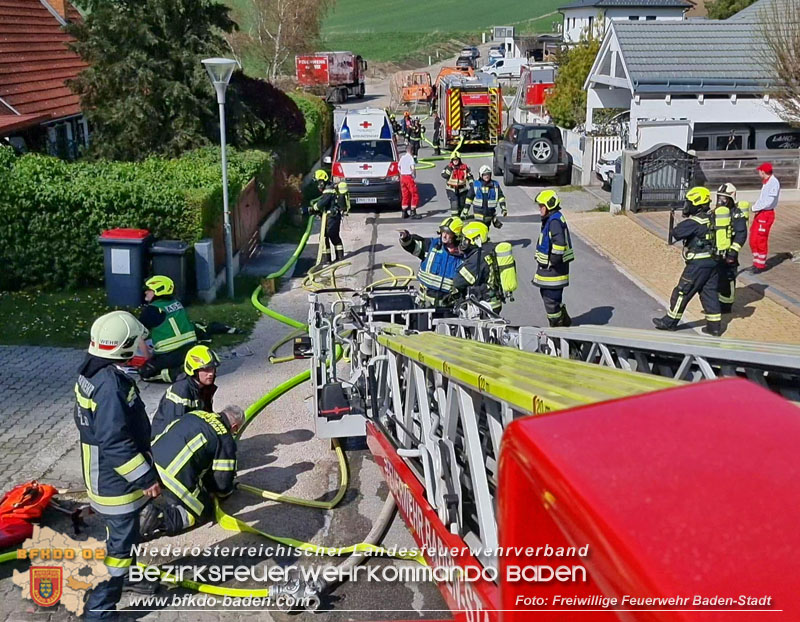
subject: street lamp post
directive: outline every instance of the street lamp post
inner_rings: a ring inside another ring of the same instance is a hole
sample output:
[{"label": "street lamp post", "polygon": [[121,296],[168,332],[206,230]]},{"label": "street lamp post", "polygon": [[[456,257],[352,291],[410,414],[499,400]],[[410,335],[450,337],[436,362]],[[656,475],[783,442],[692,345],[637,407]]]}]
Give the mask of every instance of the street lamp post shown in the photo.
[{"label": "street lamp post", "polygon": [[224,239],[226,257],[225,264],[228,298],[234,298],[233,254],[232,231],[230,217],[227,172],[226,134],[225,115],[225,102],[226,90],[232,74],[239,64],[236,60],[221,58],[209,58],[202,61],[215,89],[219,108],[223,195]]}]

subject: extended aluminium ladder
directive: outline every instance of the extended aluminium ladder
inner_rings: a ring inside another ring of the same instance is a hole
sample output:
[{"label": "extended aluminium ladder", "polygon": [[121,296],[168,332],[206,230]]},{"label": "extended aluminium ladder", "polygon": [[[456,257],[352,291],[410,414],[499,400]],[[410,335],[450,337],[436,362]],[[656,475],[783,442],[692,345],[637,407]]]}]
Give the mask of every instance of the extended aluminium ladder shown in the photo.
[{"label": "extended aluminium ladder", "polygon": [[604,366],[662,376],[691,382],[733,376],[745,377],[793,401],[800,401],[800,346],[796,345],[725,339],[675,332],[666,333],[653,330],[632,329],[603,326],[580,326],[567,328],[511,327],[501,319],[478,320],[448,318],[433,321],[438,332],[463,338],[512,346],[522,350],[593,363]]}]

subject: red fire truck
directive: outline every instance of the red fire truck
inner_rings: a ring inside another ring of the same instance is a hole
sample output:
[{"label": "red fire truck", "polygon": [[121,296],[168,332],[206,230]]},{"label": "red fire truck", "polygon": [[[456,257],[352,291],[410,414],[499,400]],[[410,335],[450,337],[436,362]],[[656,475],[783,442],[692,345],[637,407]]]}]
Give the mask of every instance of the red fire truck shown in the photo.
[{"label": "red fire truck", "polygon": [[343,103],[347,101],[348,97],[363,98],[365,94],[365,80],[364,76],[367,69],[367,63],[360,56],[348,51],[339,51],[335,52],[318,52],[311,55],[296,55],[296,71],[298,83],[306,88],[323,90],[327,100],[336,103]]},{"label": "red fire truck", "polygon": [[439,114],[444,124],[443,142],[448,149],[459,144],[495,145],[502,134],[502,107],[503,103],[500,85],[495,77],[484,73],[478,73],[473,76],[466,76],[460,73],[454,73],[440,77],[437,89],[437,97]]}]

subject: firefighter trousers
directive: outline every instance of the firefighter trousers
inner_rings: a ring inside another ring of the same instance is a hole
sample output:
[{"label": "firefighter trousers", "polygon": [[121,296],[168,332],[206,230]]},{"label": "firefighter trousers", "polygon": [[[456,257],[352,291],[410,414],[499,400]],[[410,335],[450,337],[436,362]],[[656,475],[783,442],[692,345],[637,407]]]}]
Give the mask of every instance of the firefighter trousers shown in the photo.
[{"label": "firefighter trousers", "polygon": [[112,578],[100,584],[89,593],[85,608],[84,620],[88,621],[101,620],[114,620],[119,618],[115,608],[122,594],[124,580],[134,560],[132,556],[132,546],[140,542],[139,523],[139,511],[131,513],[119,515],[100,515],[106,526],[107,535],[106,540],[106,553],[105,564]]},{"label": "firefighter trousers", "polygon": [[344,258],[344,253],[342,240],[340,235],[341,221],[341,216],[333,216],[329,215],[326,222],[325,235],[331,262],[335,262]]},{"label": "firefighter trousers", "polygon": [[707,323],[719,323],[721,319],[720,303],[718,295],[719,269],[716,263],[708,265],[700,265],[696,262],[689,261],[685,267],[678,284],[672,293],[669,309],[667,313],[668,319],[673,326],[678,324],[688,303],[695,295],[699,294]]},{"label": "firefighter trousers", "polygon": [[154,354],[139,370],[140,377],[145,380],[161,380],[168,383],[174,382],[183,370],[185,356],[188,351],[198,343],[192,342],[170,352]]},{"label": "firefighter trousers", "polygon": [[729,313],[735,300],[736,280],[738,269],[738,263],[736,262],[731,264],[727,263],[723,259],[718,266],[718,297],[720,304],[721,312]]},{"label": "firefighter trousers", "polygon": [[467,212],[466,202],[467,194],[467,190],[457,192],[448,188],[447,194],[450,204],[450,216],[457,217],[466,218]]},{"label": "firefighter trousers", "polygon": [[540,288],[540,292],[545,308],[549,325],[552,327],[567,325],[568,317],[566,306],[563,302],[563,294],[564,288]]}]

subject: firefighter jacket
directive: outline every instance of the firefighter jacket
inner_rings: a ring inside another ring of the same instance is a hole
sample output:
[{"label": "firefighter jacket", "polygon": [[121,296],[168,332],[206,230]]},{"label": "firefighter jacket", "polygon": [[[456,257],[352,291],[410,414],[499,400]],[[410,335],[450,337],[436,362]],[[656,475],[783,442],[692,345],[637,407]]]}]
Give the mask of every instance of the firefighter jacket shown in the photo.
[{"label": "firefighter jacket", "polygon": [[687,263],[691,262],[697,266],[708,267],[714,266],[716,262],[715,253],[714,235],[712,230],[708,211],[702,211],[697,214],[686,218],[673,228],[673,239],[683,241],[684,246],[683,253],[684,258]]},{"label": "firefighter jacket", "polygon": [[162,484],[189,510],[198,517],[203,513],[204,507],[200,497],[203,491],[225,496],[233,491],[236,472],[236,444],[225,416],[196,409],[171,423],[153,443],[153,456]]},{"label": "firefighter jacket", "polygon": [[142,324],[150,330],[154,353],[159,354],[170,352],[197,341],[197,337],[194,326],[181,302],[170,298],[157,298],[144,308],[139,318]]},{"label": "firefighter jacket", "polygon": [[748,233],[748,214],[737,206],[731,210],[732,226],[731,241],[730,250],[738,254],[746,241]]},{"label": "firefighter jacket", "polygon": [[506,207],[506,201],[500,185],[496,180],[491,180],[487,185],[481,178],[470,183],[466,203],[467,207],[472,206],[476,217],[480,216],[485,223],[492,221],[495,217],[497,208],[499,207],[504,216],[507,212]]},{"label": "firefighter jacket", "polygon": [[465,254],[464,261],[454,279],[454,287],[461,298],[472,295],[483,302],[488,302],[494,311],[498,311],[502,304],[502,293],[498,266],[494,251],[494,245],[486,244],[481,247],[472,244]]},{"label": "firefighter jacket", "polygon": [[568,227],[565,219],[560,210],[555,210],[547,215],[542,222],[542,227],[536,246],[536,254],[537,268],[532,284],[542,288],[562,288],[569,285],[569,264],[574,258],[574,252]]},{"label": "firefighter jacket", "polygon": [[344,194],[339,193],[337,188],[332,185],[330,185],[324,189],[322,194],[312,205],[312,211],[316,214],[320,215],[327,213],[329,221],[335,219],[341,219],[343,215],[349,214],[350,206],[349,192]]},{"label": "firefighter jacket", "polygon": [[151,463],[150,450],[150,422],[134,381],[110,361],[90,356],[82,368],[75,387],[76,402],[74,418],[80,437],[83,477],[90,503],[96,513],[107,515],[120,515],[135,512],[148,501],[142,491],[159,481]]},{"label": "firefighter jacket", "polygon": [[449,164],[445,167],[440,176],[447,181],[447,190],[458,193],[467,192],[469,183],[473,181],[473,176],[468,166],[462,162],[462,163],[455,167]]},{"label": "firefighter jacket", "polygon": [[204,386],[199,384],[194,377],[182,374],[175,383],[171,385],[161,399],[157,410],[153,418],[151,434],[154,438],[162,433],[171,422],[194,410],[213,411],[213,397],[217,389],[216,385]]},{"label": "firefighter jacket", "polygon": [[422,137],[426,130],[422,127],[411,126],[408,132],[408,139],[412,142],[418,143],[421,141]]},{"label": "firefighter jacket", "polygon": [[450,252],[438,236],[427,239],[417,235],[411,235],[405,240],[401,240],[401,247],[422,261],[417,275],[420,286],[420,297],[426,306],[438,306],[448,299],[453,292],[453,280],[464,259],[456,247],[455,252]]},{"label": "firefighter jacket", "polygon": [[435,117],[433,125],[433,138],[434,142],[438,142],[441,136],[442,122],[440,117]]}]

